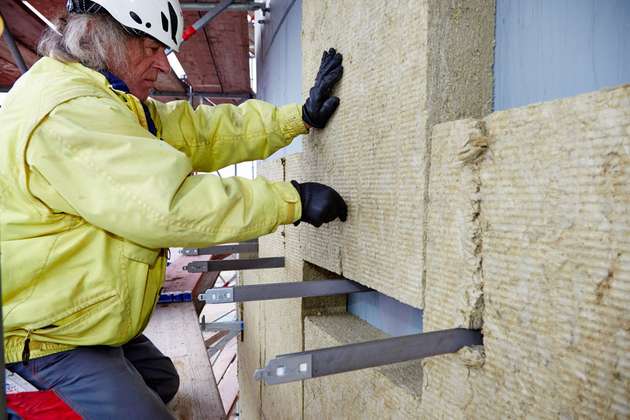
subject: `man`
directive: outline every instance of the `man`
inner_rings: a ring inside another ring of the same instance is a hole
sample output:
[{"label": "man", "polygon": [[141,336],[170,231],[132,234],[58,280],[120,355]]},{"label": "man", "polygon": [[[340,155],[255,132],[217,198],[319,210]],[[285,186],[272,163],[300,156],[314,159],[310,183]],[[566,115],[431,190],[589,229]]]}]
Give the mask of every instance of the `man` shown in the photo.
[{"label": "man", "polygon": [[163,104],[147,98],[159,73],[170,71],[163,48],[177,49],[182,41],[183,17],[177,0],[72,0],[68,2],[69,13],[59,24],[60,35],[50,31],[39,44],[44,57],[13,86],[0,113],[0,212],[5,350],[7,366],[40,389],[51,389],[84,418],[171,418],[165,406],[178,390],[178,377],[173,365],[141,333],[149,319],[162,284],[166,260],[164,249],[172,246],[195,247],[254,238],[274,231],[278,225],[302,221],[318,226],[347,216],[346,202],[333,190],[321,184],[272,182],[259,178],[252,180],[191,174],[212,171],[242,161],[265,158],[311,127],[323,128],[340,102],[330,92],[342,76],[341,56],[332,50],[324,54],[317,80],[304,106],[292,105],[277,107],[254,99],[238,107],[227,105],[192,108],[184,101]]}]

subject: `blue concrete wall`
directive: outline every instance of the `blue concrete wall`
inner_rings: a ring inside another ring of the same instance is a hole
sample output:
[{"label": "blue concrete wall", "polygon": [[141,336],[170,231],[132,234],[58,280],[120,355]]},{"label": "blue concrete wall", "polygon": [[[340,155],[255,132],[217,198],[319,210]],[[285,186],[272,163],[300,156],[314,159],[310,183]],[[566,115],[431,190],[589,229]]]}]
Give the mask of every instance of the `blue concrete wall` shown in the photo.
[{"label": "blue concrete wall", "polygon": [[[302,0],[272,0],[270,4],[271,12],[264,17],[264,24],[260,25],[260,46],[257,52],[257,98],[279,105],[296,102],[303,103],[302,92],[302,61],[301,38]],[[270,159],[277,159],[282,156],[302,152],[301,138],[297,138],[287,147],[274,154]]]},{"label": "blue concrete wall", "polygon": [[423,315],[421,310],[402,303],[392,298],[377,292],[362,292],[348,295],[348,312],[366,321],[373,326],[383,331],[392,336],[397,336],[422,333]]},{"label": "blue concrete wall", "polygon": [[495,67],[495,111],[584,93],[630,82],[630,0],[497,0]]}]

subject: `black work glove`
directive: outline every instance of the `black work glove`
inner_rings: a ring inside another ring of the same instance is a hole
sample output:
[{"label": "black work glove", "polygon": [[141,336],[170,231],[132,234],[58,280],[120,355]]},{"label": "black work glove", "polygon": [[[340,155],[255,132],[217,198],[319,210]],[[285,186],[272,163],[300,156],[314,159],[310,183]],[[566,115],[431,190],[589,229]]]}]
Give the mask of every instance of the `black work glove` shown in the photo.
[{"label": "black work glove", "polygon": [[343,58],[341,54],[337,53],[335,49],[331,48],[330,50],[324,52],[314,86],[310,90],[309,95],[302,109],[302,117],[304,122],[313,127],[318,128],[324,128],[330,118],[338,107],[340,101],[338,97],[331,95],[332,90],[337,82],[341,79],[343,72],[342,60]]},{"label": "black work glove", "polygon": [[322,184],[316,183],[299,183],[295,181],[290,182],[296,189],[300,195],[302,207],[302,216],[300,220],[295,223],[296,227],[302,220],[316,227],[320,227],[324,223],[330,222],[339,217],[340,221],[347,221],[347,205],[341,196],[332,188]]}]

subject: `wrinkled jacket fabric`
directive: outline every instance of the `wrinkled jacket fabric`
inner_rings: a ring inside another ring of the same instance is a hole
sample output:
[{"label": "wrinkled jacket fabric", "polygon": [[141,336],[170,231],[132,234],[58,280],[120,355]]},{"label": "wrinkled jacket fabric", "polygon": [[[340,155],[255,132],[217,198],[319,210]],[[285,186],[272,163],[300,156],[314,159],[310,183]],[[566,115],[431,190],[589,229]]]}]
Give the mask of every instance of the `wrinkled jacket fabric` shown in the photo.
[{"label": "wrinkled jacket fabric", "polygon": [[301,217],[300,197],[290,184],[257,179],[225,178],[193,172],[211,172],[234,163],[267,157],[305,131],[298,105],[278,107],[253,99],[238,107],[229,105],[191,107],[184,100],[165,104],[149,99],[146,103],[158,131],[155,137],[147,129],[147,119],[138,98],[112,89],[103,75],[77,64],[66,64],[44,57],[14,85],[0,111],[0,234],[5,355],[6,363],[39,357],[85,345],[123,345],[144,329],[156,302],[163,280],[166,262],[164,248],[172,246],[200,247],[223,242],[246,240],[271,232],[279,225],[293,222]]}]

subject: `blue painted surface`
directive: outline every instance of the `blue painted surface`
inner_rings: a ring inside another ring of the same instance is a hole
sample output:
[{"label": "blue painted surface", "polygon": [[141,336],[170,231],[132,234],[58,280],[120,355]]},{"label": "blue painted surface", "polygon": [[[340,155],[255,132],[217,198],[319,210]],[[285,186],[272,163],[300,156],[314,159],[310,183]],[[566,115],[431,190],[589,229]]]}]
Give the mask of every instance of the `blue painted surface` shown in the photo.
[{"label": "blue painted surface", "polygon": [[348,295],[348,312],[366,321],[376,328],[392,336],[397,336],[421,333],[423,326],[422,312],[421,310],[402,303],[392,298],[377,292],[362,292]]},{"label": "blue painted surface", "polygon": [[630,0],[497,0],[495,67],[495,110],[501,110],[597,90],[630,82]]},{"label": "blue painted surface", "polygon": [[[303,103],[302,92],[302,59],[301,40],[302,18],[302,0],[273,0],[270,4],[271,12],[264,18],[265,22],[261,28],[260,49],[257,53],[257,98],[279,105],[291,103]],[[290,145],[273,155],[268,159],[277,159],[282,156],[302,152],[301,138],[296,138]]]}]

